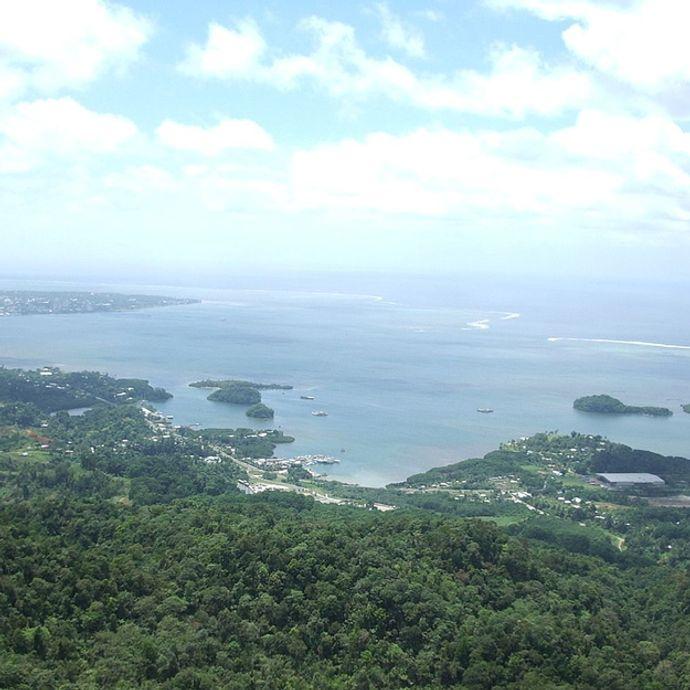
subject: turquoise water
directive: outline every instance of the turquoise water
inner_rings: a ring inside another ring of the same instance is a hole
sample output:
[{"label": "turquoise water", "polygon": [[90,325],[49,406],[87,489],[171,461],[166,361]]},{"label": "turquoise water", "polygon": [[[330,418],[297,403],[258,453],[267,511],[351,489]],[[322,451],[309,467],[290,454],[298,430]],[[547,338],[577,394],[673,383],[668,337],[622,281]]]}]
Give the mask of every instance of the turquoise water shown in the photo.
[{"label": "turquoise water", "polygon": [[[687,291],[652,288],[633,290],[609,285],[583,291],[540,285],[515,285],[473,281],[353,280],[319,288],[318,280],[306,281],[301,291],[293,283],[262,290],[106,286],[111,289],[200,297],[202,304],[126,313],[0,318],[0,363],[9,366],[59,365],[69,369],[92,368],[120,376],[141,376],[169,389],[176,398],[158,407],[178,423],[208,426],[255,426],[241,408],[206,401],[207,392],[187,387],[189,382],[201,378],[238,378],[292,384],[294,391],[265,391],[263,400],[276,410],[274,425],[297,437],[295,444],[278,449],[286,454],[328,453],[342,460],[328,471],[333,477],[376,486],[402,479],[415,472],[486,452],[507,439],[549,429],[600,433],[622,442],[667,453],[690,455],[690,416],[680,411],[680,402],[690,402],[690,349],[550,339],[555,338],[613,339],[690,347]],[[665,405],[677,411],[671,419],[582,415],[571,408],[574,397],[606,391],[632,404]],[[93,286],[0,282],[0,287],[76,289]],[[326,409],[328,418],[312,417],[311,410]],[[491,416],[476,413],[478,407],[493,407]],[[299,395],[314,395],[314,402],[301,400]]]}]

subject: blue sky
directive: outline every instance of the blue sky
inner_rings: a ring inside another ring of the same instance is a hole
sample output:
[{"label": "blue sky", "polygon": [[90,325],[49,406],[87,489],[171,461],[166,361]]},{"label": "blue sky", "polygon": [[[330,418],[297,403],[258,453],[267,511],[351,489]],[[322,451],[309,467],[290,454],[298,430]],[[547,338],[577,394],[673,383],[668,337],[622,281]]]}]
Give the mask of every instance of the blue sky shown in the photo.
[{"label": "blue sky", "polygon": [[684,277],[690,253],[690,135],[686,132],[690,105],[690,55],[685,34],[690,7],[675,0],[419,0],[349,3],[315,2],[107,2],[96,0],[27,0],[0,6],[0,211],[3,221],[0,269],[4,274],[95,274],[168,277],[264,269],[296,269],[530,273],[605,276]]}]

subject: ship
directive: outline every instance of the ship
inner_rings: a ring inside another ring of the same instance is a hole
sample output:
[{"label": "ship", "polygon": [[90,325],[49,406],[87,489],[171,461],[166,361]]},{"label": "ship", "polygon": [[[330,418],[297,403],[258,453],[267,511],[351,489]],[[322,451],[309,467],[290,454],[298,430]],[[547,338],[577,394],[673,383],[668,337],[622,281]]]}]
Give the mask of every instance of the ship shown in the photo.
[{"label": "ship", "polygon": [[484,414],[494,413],[493,412],[495,411],[491,408],[479,408],[478,407],[477,412]]},{"label": "ship", "polygon": [[313,400],[316,398],[313,396],[306,395],[302,395],[301,394],[300,399],[305,400]]},{"label": "ship", "polygon": [[311,414],[316,417],[324,417],[328,416],[328,413],[322,410],[318,411],[312,411],[312,413]]}]

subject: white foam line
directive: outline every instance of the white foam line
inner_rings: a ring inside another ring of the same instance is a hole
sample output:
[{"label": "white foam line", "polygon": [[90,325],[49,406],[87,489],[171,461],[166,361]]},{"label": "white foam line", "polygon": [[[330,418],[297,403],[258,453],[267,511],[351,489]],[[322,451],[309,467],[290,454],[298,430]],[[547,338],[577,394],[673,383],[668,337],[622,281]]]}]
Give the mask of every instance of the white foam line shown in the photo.
[{"label": "white foam line", "polygon": [[667,344],[642,341],[603,339],[578,338],[572,337],[549,337],[548,342],[570,341],[609,344],[616,344],[667,349],[686,350],[690,350],[690,345]]},{"label": "white foam line", "polygon": [[466,323],[466,327],[462,330],[486,330],[490,328],[490,319],[482,319],[480,320],[474,321]]}]

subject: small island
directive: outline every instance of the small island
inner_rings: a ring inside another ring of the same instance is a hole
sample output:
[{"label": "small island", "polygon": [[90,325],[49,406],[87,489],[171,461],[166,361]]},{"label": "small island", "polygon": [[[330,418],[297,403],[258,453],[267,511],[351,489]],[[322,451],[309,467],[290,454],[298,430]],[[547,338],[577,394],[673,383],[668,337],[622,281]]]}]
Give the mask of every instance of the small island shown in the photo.
[{"label": "small island", "polygon": [[262,403],[258,403],[253,405],[246,411],[246,416],[259,419],[273,419],[274,415],[274,410]]},{"label": "small island", "polygon": [[690,404],[683,404],[682,407],[683,411],[689,414],[690,414]]},{"label": "small island", "polygon": [[208,379],[200,381],[189,383],[189,387],[204,388],[219,388],[219,389],[238,386],[248,387],[257,390],[292,390],[293,386],[273,383],[267,384],[257,383],[243,380],[225,379],[217,380]]},{"label": "small island", "polygon": [[235,379],[207,379],[190,383],[189,386],[197,388],[213,388],[217,389],[206,398],[211,401],[250,406],[246,413],[248,417],[259,419],[272,419],[274,415],[274,410],[262,403],[261,391],[268,390],[291,390],[293,386],[273,383],[267,384]]},{"label": "small island", "polygon": [[589,413],[622,415],[630,414],[660,417],[667,417],[674,414],[670,409],[662,407],[646,406],[632,406],[624,404],[623,402],[609,395],[593,395],[579,398],[572,404],[576,410]]},{"label": "small island", "polygon": [[237,383],[232,385],[220,388],[208,396],[208,400],[216,402],[220,402],[241,405],[256,405],[261,403],[261,394],[257,389],[240,383]]},{"label": "small island", "polygon": [[123,312],[150,308],[194,304],[200,301],[196,299],[178,298],[149,295],[133,295],[101,292],[29,291],[0,291],[0,316],[27,315],[72,314],[103,312]]}]

